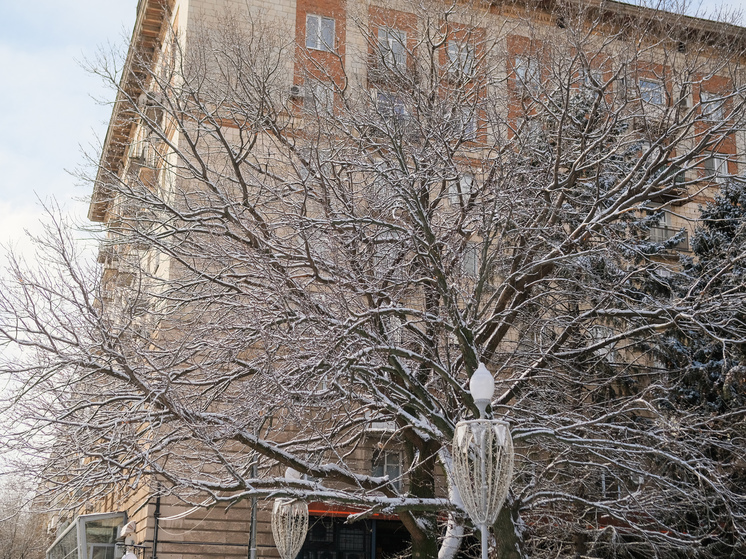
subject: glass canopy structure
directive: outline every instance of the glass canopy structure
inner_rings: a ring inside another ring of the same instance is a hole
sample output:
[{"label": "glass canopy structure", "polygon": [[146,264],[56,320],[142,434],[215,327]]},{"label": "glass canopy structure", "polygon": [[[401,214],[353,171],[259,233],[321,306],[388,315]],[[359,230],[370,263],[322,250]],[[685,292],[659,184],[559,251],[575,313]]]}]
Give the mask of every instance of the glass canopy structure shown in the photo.
[{"label": "glass canopy structure", "polygon": [[127,515],[123,512],[83,515],[77,517],[54,542],[46,552],[46,559],[121,559],[124,553],[124,546],[117,546],[116,541],[121,527],[126,523]]}]

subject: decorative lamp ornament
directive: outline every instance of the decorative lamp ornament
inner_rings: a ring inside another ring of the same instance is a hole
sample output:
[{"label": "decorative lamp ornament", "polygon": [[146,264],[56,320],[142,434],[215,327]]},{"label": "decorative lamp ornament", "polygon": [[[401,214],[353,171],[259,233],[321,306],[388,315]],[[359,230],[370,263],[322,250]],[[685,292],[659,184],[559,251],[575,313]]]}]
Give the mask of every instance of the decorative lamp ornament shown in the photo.
[{"label": "decorative lamp ornament", "polygon": [[494,524],[507,495],[513,471],[514,451],[508,423],[496,420],[472,420],[459,422],[456,426],[452,448],[453,470],[453,480],[459,491],[465,509],[475,524],[489,526]]},{"label": "decorative lamp ornament", "polygon": [[276,547],[282,559],[294,559],[298,554],[304,542],[308,528],[308,508],[305,502],[294,499],[277,498],[274,503],[272,515],[272,531]]},{"label": "decorative lamp ornament", "polygon": [[494,392],[495,385],[493,376],[489,372],[484,364],[480,362],[477,369],[472,375],[469,382],[469,389],[475,404],[479,410],[481,419],[486,417],[486,407],[491,403]]},{"label": "decorative lamp ornament", "polygon": [[494,380],[484,365],[481,362],[470,381],[470,390],[475,403],[480,411],[481,419],[458,422],[455,428],[452,446],[452,466],[451,477],[460,494],[464,509],[477,527],[481,529],[482,551],[482,558],[487,559],[488,527],[494,524],[507,495],[513,471],[514,451],[508,423],[503,421],[484,419],[486,406],[491,402],[494,391]]},{"label": "decorative lamp ornament", "polygon": [[126,553],[122,556],[122,559],[138,559],[136,555],[132,552],[131,551]]},{"label": "decorative lamp ornament", "polygon": [[[294,559],[298,554],[305,540],[308,529],[308,508],[305,502],[297,499],[277,498],[274,503],[271,520],[272,530],[276,547],[282,559]],[[286,479],[301,479],[301,474],[292,468],[288,468],[285,473]]]}]

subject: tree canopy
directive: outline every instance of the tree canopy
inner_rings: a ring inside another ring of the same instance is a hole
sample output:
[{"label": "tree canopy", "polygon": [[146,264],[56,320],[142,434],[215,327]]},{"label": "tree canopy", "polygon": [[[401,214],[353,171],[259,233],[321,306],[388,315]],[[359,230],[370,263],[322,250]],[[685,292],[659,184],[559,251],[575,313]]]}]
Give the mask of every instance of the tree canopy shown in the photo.
[{"label": "tree canopy", "polygon": [[[662,364],[662,341],[697,338],[731,356],[744,345],[742,250],[742,190],[729,186],[705,212],[690,260],[679,266],[674,254],[686,236],[686,209],[698,196],[712,196],[721,177],[709,172],[715,154],[732,154],[733,138],[744,126],[743,37],[739,28],[711,26],[667,12],[561,8],[547,16],[532,4],[503,7],[422,2],[392,10],[349,12],[346,46],[285,43],[283,28],[257,13],[239,12],[181,37],[171,29],[158,58],[132,48],[122,80],[106,60],[96,70],[118,90],[113,123],[130,131],[119,145],[113,139],[97,168],[92,211],[106,232],[96,267],[81,261],[65,226],[52,227],[36,267],[11,261],[0,294],[0,344],[24,350],[0,362],[14,389],[4,396],[5,446],[44,456],[35,472],[60,506],[126,492],[155,478],[164,491],[191,503],[225,505],[250,497],[288,496],[398,514],[412,538],[414,557],[448,556],[470,525],[461,508],[450,500],[445,476],[455,422],[476,413],[467,382],[481,360],[496,374],[497,390],[490,414],[510,422],[517,456],[511,497],[494,529],[500,557],[555,557],[563,553],[616,557],[738,556],[746,540],[742,481],[734,474],[744,453],[743,384],[719,379],[721,405],[693,405],[682,391],[702,359]],[[375,474],[370,465],[373,449],[402,452],[401,481]],[[300,481],[282,478],[285,466],[306,474]],[[116,148],[125,154],[123,167],[106,159]],[[679,219],[681,229],[661,225],[663,214]],[[448,529],[442,533],[440,511],[448,511]]]}]

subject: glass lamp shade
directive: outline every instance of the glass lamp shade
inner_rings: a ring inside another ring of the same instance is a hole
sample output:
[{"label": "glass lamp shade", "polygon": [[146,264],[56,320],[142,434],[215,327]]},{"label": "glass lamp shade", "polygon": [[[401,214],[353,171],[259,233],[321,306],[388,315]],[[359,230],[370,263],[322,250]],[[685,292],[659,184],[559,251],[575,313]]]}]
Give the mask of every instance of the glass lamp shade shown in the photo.
[{"label": "glass lamp shade", "polygon": [[273,535],[276,547],[282,559],[294,559],[299,552],[304,542],[308,528],[308,508],[305,502],[293,499],[277,498],[274,503],[271,521]]},{"label": "glass lamp shade", "polygon": [[489,526],[494,524],[507,495],[513,471],[514,450],[508,424],[498,420],[472,420],[459,422],[456,426],[452,448],[452,457],[453,461],[452,478],[460,493],[464,507],[473,522],[479,526]]},{"label": "glass lamp shade", "polygon": [[287,479],[294,480],[298,480],[302,479],[302,474],[293,468],[291,467],[287,467],[289,468],[286,468],[284,477]]},{"label": "glass lamp shade", "polygon": [[489,405],[493,397],[495,385],[493,377],[483,363],[479,363],[478,367],[471,377],[469,383],[469,389],[475,404],[478,408],[480,412],[480,417],[484,418],[487,405]]}]

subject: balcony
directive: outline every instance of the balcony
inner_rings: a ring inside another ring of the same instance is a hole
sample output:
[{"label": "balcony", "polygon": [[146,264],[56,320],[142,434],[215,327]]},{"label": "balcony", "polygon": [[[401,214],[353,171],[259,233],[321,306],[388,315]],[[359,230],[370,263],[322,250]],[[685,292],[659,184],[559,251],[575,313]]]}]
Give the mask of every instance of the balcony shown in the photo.
[{"label": "balcony", "polygon": [[689,246],[688,233],[686,230],[678,229],[666,226],[654,226],[649,228],[649,241],[657,243],[662,243],[671,239],[683,231],[683,237],[673,248],[674,250],[683,251],[690,251]]}]

